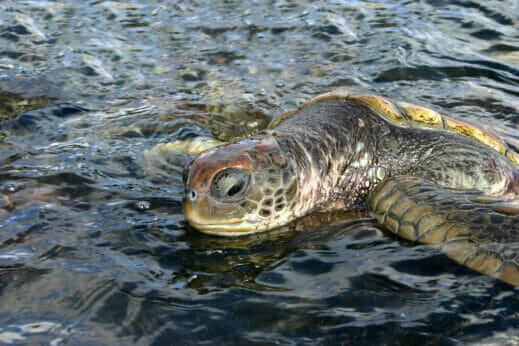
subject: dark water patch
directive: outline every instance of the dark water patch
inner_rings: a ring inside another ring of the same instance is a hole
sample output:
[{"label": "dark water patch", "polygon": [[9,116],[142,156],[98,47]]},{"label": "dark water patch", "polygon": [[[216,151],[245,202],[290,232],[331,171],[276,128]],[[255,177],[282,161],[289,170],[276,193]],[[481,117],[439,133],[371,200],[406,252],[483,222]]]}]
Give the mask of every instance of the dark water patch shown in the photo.
[{"label": "dark water patch", "polygon": [[519,83],[519,79],[511,77],[507,77],[491,69],[480,68],[469,66],[447,67],[416,66],[418,67],[393,68],[378,74],[374,81],[379,82],[391,82],[401,80],[409,80],[413,81],[420,80],[439,80],[463,78],[476,78],[480,77],[492,79],[498,82],[502,82],[514,85]]},{"label": "dark water patch", "polygon": [[206,75],[206,71],[199,69],[192,69],[188,70],[185,70],[180,72],[181,78],[186,82],[195,82],[204,80]]},{"label": "dark water patch", "polygon": [[236,27],[209,27],[201,26],[203,27],[192,28],[195,30],[199,30],[204,33],[210,36],[215,37],[223,34],[227,32],[236,30]]},{"label": "dark water patch", "polygon": [[15,290],[20,288],[25,285],[41,279],[47,274],[51,271],[47,269],[40,269],[22,265],[21,263],[17,265],[0,265],[0,276],[1,280],[0,289],[0,293],[5,293],[6,290],[11,289]]},{"label": "dark water patch", "polygon": [[494,30],[488,29],[484,29],[475,32],[471,34],[473,36],[480,39],[485,40],[495,40],[500,38],[504,35],[503,34]]},{"label": "dark water patch", "polygon": [[[12,118],[24,112],[34,109],[41,108],[65,94],[59,91],[59,86],[43,78],[23,79],[11,77],[0,79],[0,118]],[[17,59],[25,59],[18,55]]]},{"label": "dark water patch", "polygon": [[219,65],[227,65],[235,61],[243,59],[245,56],[237,52],[227,51],[218,51],[220,52],[216,52],[208,54],[209,58],[209,62],[210,64]]},{"label": "dark water patch", "polygon": [[[499,71],[503,71],[511,74],[516,77],[519,77],[519,70],[513,66],[508,65],[497,61],[479,60],[468,61],[455,58],[445,58],[445,60],[452,60],[461,63],[482,66],[490,70]],[[514,78],[513,81],[517,81]]]},{"label": "dark water patch", "polygon": [[59,105],[36,110],[28,111],[5,123],[3,127],[8,129],[19,135],[31,133],[40,129],[52,127],[56,128],[58,118],[66,118],[85,111],[86,110],[78,106],[64,105]]},{"label": "dark water patch", "polygon": [[471,275],[473,272],[457,264],[443,255],[439,255],[435,256],[431,256],[425,259],[405,260],[391,264],[393,268],[400,272],[427,277],[431,277],[450,274],[456,276]]},{"label": "dark water patch", "polygon": [[460,6],[460,7],[465,8],[475,9],[481,12],[484,17],[490,18],[499,24],[506,26],[513,26],[515,21],[506,14],[498,12],[498,10],[492,8],[494,4],[488,4],[470,1],[454,1],[453,3]]},{"label": "dark water patch", "polygon": [[485,51],[490,53],[495,52],[514,52],[519,51],[519,47],[507,44],[504,44],[501,43],[497,44],[493,44],[492,46],[485,50]]},{"label": "dark water patch", "polygon": [[69,172],[64,172],[54,175],[49,175],[42,177],[37,178],[40,182],[44,184],[61,185],[66,185],[77,186],[83,189],[88,187],[88,185],[93,184],[93,181],[87,178],[81,176],[75,173]]},{"label": "dark water patch", "polygon": [[329,272],[332,270],[333,264],[324,262],[316,259],[309,259],[299,262],[292,262],[292,266],[295,271],[304,274],[316,274]]},{"label": "dark water patch", "polygon": [[84,66],[86,67],[82,67],[79,71],[86,76],[92,77],[95,76],[99,76],[99,73],[96,72],[95,69],[89,66]]}]

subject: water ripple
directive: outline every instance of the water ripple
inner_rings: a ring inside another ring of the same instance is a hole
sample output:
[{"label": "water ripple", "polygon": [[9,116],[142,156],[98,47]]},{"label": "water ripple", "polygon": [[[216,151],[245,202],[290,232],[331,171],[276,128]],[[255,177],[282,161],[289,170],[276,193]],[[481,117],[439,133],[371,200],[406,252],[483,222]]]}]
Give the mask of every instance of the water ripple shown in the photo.
[{"label": "water ripple", "polygon": [[366,214],[314,215],[276,231],[237,239],[222,239],[199,234],[184,223],[181,204],[183,196],[182,171],[191,156],[152,148],[177,140],[199,135],[225,140],[249,135],[265,127],[272,117],[334,87],[344,87],[361,92],[368,91],[433,107],[442,113],[483,122],[486,127],[507,136],[510,146],[519,147],[518,1],[326,1],[181,1],[70,1],[66,2],[6,0],[0,3],[0,295],[0,342],[8,344],[168,344],[176,341],[185,344],[447,344],[473,344],[517,340],[518,306],[513,288],[454,264],[434,248],[406,243],[383,232]]}]

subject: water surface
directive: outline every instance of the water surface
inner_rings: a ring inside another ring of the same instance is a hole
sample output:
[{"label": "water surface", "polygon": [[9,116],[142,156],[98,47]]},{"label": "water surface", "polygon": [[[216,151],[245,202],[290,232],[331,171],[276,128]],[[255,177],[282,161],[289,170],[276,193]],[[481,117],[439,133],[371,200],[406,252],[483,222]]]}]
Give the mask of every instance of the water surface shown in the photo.
[{"label": "water surface", "polygon": [[182,167],[189,158],[180,154],[153,155],[149,151],[158,144],[193,135],[211,135],[225,139],[248,134],[266,125],[270,118],[332,88],[344,87],[431,106],[439,112],[502,127],[515,136],[519,117],[519,3],[515,1],[231,1],[32,1],[6,0],[0,4],[0,343],[22,344],[118,345],[125,344],[251,344],[444,345],[519,342],[519,302],[514,288],[456,265],[434,248],[409,243],[390,236],[363,214],[302,227],[295,224],[278,231],[236,239],[222,239],[199,234],[187,226],[182,215]]}]

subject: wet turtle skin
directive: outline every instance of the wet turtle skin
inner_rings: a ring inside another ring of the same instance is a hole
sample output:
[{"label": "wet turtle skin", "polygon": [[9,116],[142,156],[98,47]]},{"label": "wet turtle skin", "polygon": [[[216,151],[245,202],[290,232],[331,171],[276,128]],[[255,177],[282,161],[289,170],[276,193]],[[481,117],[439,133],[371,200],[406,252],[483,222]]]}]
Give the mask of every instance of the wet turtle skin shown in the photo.
[{"label": "wet turtle skin", "polygon": [[438,244],[449,257],[473,269],[515,285],[519,285],[519,268],[515,243],[519,243],[519,206],[513,202],[519,195],[519,172],[515,165],[517,154],[509,149],[505,142],[474,126],[441,115],[429,109],[405,103],[395,103],[375,95],[354,96],[335,92],[319,96],[298,109],[281,115],[273,121],[268,129],[248,139],[206,150],[186,168],[184,178],[186,189],[184,212],[189,223],[202,232],[226,236],[250,234],[275,228],[314,211],[328,211],[346,209],[362,203],[384,227],[406,239],[429,244]]}]

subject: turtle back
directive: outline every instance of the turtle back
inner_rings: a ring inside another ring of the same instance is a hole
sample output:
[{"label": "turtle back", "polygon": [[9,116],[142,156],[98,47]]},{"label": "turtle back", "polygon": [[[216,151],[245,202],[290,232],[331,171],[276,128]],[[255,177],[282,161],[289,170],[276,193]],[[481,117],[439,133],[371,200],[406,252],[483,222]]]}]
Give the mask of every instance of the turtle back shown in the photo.
[{"label": "turtle back", "polygon": [[456,119],[439,113],[429,108],[414,104],[405,102],[393,101],[381,96],[372,94],[352,94],[347,91],[342,89],[338,89],[317,96],[296,109],[283,113],[272,120],[268,126],[270,129],[275,127],[283,120],[289,117],[302,108],[315,103],[327,100],[338,99],[354,100],[365,105],[389,122],[396,126],[410,128],[417,127],[421,128],[440,129],[459,134],[473,139],[485,145],[490,147],[499,153],[507,157],[515,166],[519,166],[519,153],[512,149],[509,143],[515,140],[511,135],[509,139],[507,134],[503,131],[498,135],[482,124],[474,121],[469,122]]}]

